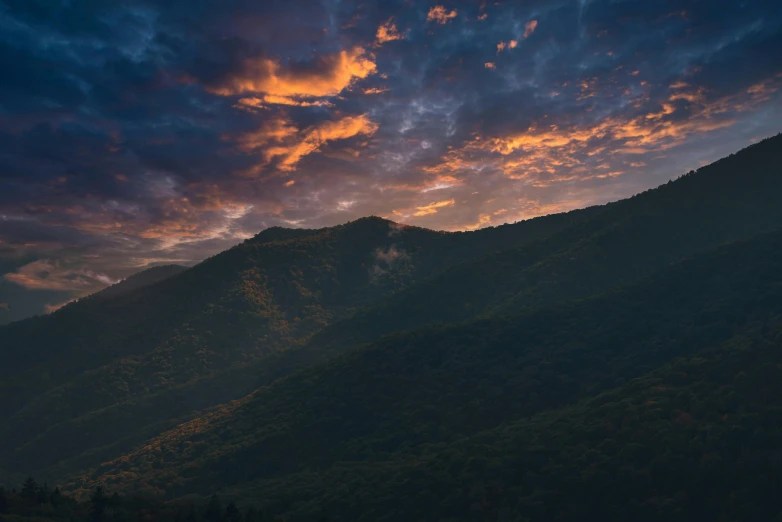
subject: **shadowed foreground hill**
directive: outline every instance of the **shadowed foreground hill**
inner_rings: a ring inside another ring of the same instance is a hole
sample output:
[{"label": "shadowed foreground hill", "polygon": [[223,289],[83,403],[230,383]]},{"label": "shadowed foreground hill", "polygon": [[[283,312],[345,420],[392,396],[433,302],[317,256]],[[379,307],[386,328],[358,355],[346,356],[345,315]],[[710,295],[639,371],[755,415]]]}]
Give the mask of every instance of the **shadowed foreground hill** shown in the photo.
[{"label": "shadowed foreground hill", "polygon": [[[600,415],[608,415],[602,436],[587,431],[582,440],[605,446],[606,457],[595,456],[568,428],[560,413],[553,413],[557,429],[578,459],[601,462],[642,484],[644,469],[659,458],[660,474],[674,474],[677,465],[665,451],[654,452],[654,435],[647,434],[638,448],[627,430],[641,430],[642,412],[661,410],[662,419],[648,429],[661,430],[672,421],[675,449],[696,468],[694,488],[708,489],[708,467],[701,469],[710,452],[706,435],[689,427],[697,421],[717,424],[724,415],[734,416],[735,428],[720,427],[716,446],[731,445],[730,459],[742,457],[740,440],[756,440],[752,427],[757,421],[781,434],[776,406],[764,404],[761,398],[774,396],[779,368],[762,368],[768,358],[778,359],[782,327],[782,231],[723,248],[669,268],[645,282],[601,297],[517,316],[395,336],[291,376],[215,412],[160,436],[144,447],[97,470],[91,478],[114,488],[181,494],[192,491],[207,493],[217,487],[236,487],[256,480],[256,493],[277,508],[286,506],[300,516],[306,513],[306,499],[316,494],[318,503],[358,519],[379,520],[385,510],[416,519],[427,519],[443,508],[451,518],[469,506],[454,493],[440,508],[438,493],[490,486],[483,475],[525,477],[523,455],[527,453],[543,458],[556,444],[539,445],[546,437],[552,417],[543,413],[595,397],[573,410],[583,417],[590,404],[616,403],[596,409]],[[446,465],[455,459],[454,477],[441,470],[439,478],[410,491],[385,496],[378,478],[370,475],[369,484],[352,484],[327,478],[354,469],[386,476],[396,488],[432,469],[417,470],[420,465]],[[530,477],[513,486],[521,494],[532,494],[537,487],[543,495],[558,498],[558,487],[578,487],[566,481],[560,486],[546,486],[562,472],[562,479],[584,481],[593,491],[599,489],[598,478],[562,470],[538,462],[531,470],[553,477],[539,484]],[[476,444],[468,438],[506,440],[508,428],[497,427],[538,415],[521,424],[528,441],[507,462],[489,445],[490,459],[481,452],[460,453]],[[627,381],[639,378],[674,383],[699,397],[695,404],[663,387],[656,393],[671,402],[654,409],[642,400],[656,391]],[[741,371],[764,377],[751,383],[736,381],[750,396],[744,399],[718,387],[710,389],[703,379],[741,380]],[[673,507],[656,497],[657,509],[713,509],[719,514],[729,508],[709,491],[712,507],[676,500]],[[771,463],[758,470],[741,470],[750,483],[764,480],[762,473],[775,469]],[[315,469],[325,478],[317,493],[307,489]],[[563,514],[589,513],[592,508],[585,504],[561,509]],[[641,410],[629,419],[616,418],[629,404]],[[633,491],[639,502],[648,502],[655,491]],[[679,373],[702,364],[705,375]],[[665,494],[675,495],[677,489],[655,482]],[[507,492],[498,492],[505,508],[512,508]],[[621,467],[638,462],[639,469],[632,472]],[[753,356],[749,351],[755,345],[766,350]],[[599,394],[618,386],[618,390],[602,399]],[[560,466],[575,466],[562,454]],[[580,492],[576,498],[587,504],[590,497]],[[534,515],[535,501],[524,508]],[[753,452],[771,449],[765,442]],[[620,503],[621,509],[633,511],[633,506]],[[719,487],[730,488],[730,481],[723,480]],[[725,359],[742,362],[733,368]],[[394,477],[386,473],[399,465]],[[729,460],[728,470],[740,465]],[[746,400],[751,414],[740,406]],[[419,501],[400,501],[411,495]],[[764,414],[766,421],[752,420]]]},{"label": "shadowed foreground hill", "polygon": [[117,286],[128,291],[106,291],[81,300],[49,316],[22,321],[0,329],[0,409],[8,420],[0,429],[0,469],[15,470],[22,466],[42,477],[54,477],[114,457],[198,410],[246,395],[255,387],[257,361],[308,336],[332,322],[451,265],[499,248],[533,242],[600,210],[589,209],[467,234],[448,234],[399,225],[377,218],[367,218],[342,226],[318,230],[269,229],[238,246],[185,271],[153,284],[130,289],[128,281]]},{"label": "shadowed foreground hill", "polygon": [[[782,220],[782,136],[774,137],[658,188],[620,202],[471,233],[440,233],[370,218],[322,230],[269,229],[242,244],[181,273],[119,295],[82,300],[54,314],[0,328],[0,404],[7,421],[0,429],[0,469],[13,473],[29,472],[79,488],[102,480],[122,490],[150,490],[172,496],[223,488],[270,497],[279,512],[309,513],[313,498],[360,518],[388,504],[368,504],[372,488],[356,485],[359,507],[334,501],[344,484],[330,482],[313,492],[312,477],[387,465],[402,470],[481,433],[587,402],[682,357],[718,349],[737,335],[750,336],[781,313],[778,275]],[[409,505],[406,512],[424,519],[436,516]],[[480,481],[480,471],[467,472],[468,481]]]},{"label": "shadowed foreground hill", "polygon": [[782,227],[782,206],[778,203],[782,188],[782,135],[758,144],[660,187],[629,199],[591,209],[593,213],[556,233],[518,248],[508,248],[450,267],[437,274],[325,328],[302,347],[281,353],[259,370],[264,384],[302,364],[343,351],[348,347],[371,341],[382,335],[432,324],[449,324],[481,315],[511,314],[601,293],[624,284],[629,284],[683,259],[726,243]]}]

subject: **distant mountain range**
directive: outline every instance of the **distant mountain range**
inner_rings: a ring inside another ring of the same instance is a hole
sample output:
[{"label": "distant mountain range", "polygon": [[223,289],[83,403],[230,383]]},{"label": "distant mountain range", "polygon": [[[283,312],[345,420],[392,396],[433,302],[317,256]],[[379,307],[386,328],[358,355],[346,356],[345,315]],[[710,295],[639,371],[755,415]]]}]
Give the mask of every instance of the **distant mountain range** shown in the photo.
[{"label": "distant mountain range", "polygon": [[406,226],[373,217],[319,230],[270,229],[191,268],[168,266],[149,270],[50,314],[0,327],[0,473],[9,481],[31,474],[81,496],[98,483],[122,493],[147,492],[170,499],[218,492],[241,503],[261,503],[293,520],[314,520],[325,511],[338,520],[772,520],[782,513],[782,469],[777,444],[782,429],[782,279],[782,138],[781,134],[657,188],[619,202],[472,232],[447,233]]}]

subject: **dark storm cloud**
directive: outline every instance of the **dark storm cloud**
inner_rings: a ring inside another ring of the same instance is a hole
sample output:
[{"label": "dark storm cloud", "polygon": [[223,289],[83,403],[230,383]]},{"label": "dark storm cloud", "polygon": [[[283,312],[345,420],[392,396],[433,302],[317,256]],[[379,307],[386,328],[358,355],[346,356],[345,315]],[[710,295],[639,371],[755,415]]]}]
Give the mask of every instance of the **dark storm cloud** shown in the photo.
[{"label": "dark storm cloud", "polygon": [[324,226],[371,214],[437,228],[470,229],[615,199],[654,185],[778,131],[782,61],[782,5],[771,0],[737,2],[568,0],[511,2],[389,0],[380,3],[327,0],[266,1],[64,0],[0,0],[0,272],[0,302],[8,304],[14,318],[46,310],[153,263],[197,261],[269,226]]}]

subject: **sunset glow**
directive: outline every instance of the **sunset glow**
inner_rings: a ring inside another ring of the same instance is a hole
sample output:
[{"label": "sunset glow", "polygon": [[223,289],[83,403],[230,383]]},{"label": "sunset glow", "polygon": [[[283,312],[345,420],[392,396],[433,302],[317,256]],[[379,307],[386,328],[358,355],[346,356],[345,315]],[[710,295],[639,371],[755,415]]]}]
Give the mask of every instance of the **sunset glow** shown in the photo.
[{"label": "sunset glow", "polygon": [[436,229],[470,230],[619,199],[658,185],[782,129],[782,13],[769,2],[719,3],[683,1],[675,11],[658,2],[383,2],[378,5],[313,1],[194,3],[132,1],[83,7],[10,8],[1,12],[4,79],[0,88],[0,293],[0,319],[20,305],[43,312],[149,266],[169,262],[192,264],[272,226],[323,227],[370,215]]}]

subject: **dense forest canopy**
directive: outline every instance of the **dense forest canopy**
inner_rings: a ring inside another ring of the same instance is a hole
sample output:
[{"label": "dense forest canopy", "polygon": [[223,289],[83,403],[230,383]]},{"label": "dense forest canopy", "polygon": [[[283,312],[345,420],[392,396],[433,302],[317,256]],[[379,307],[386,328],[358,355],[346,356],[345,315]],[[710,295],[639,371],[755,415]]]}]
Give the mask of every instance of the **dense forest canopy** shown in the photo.
[{"label": "dense forest canopy", "polygon": [[272,228],[193,267],[166,266],[147,271],[50,314],[0,327],[0,511],[6,520],[42,520],[235,522],[259,520],[444,521],[691,520],[720,521],[782,520],[782,466],[777,445],[782,429],[782,227],[782,138],[781,134],[635,197],[613,203],[473,232],[447,233],[402,225],[374,217],[313,231]]}]

